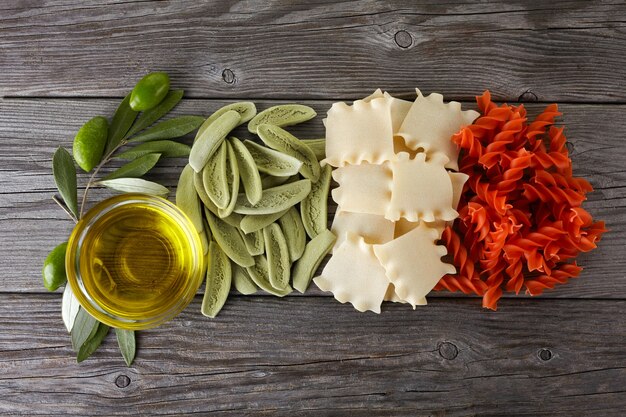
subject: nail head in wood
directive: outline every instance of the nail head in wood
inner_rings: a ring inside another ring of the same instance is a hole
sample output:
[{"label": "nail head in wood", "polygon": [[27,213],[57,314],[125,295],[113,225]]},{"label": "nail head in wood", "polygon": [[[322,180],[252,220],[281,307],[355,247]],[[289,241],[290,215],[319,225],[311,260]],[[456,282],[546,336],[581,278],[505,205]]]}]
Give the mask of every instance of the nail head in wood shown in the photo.
[{"label": "nail head in wood", "polygon": [[544,349],[540,349],[538,353],[539,358],[543,361],[549,361],[552,357],[552,353],[549,349],[543,348]]},{"label": "nail head in wood", "polygon": [[453,343],[447,342],[441,342],[438,347],[439,353],[443,358],[449,360],[453,360],[457,357],[458,353],[458,349]]},{"label": "nail head in wood", "polygon": [[235,75],[232,70],[228,69],[224,69],[222,73],[222,77],[225,82],[229,84],[233,84],[235,81],[236,80]]},{"label": "nail head in wood", "polygon": [[404,30],[397,31],[394,37],[396,43],[399,47],[404,49],[409,48],[412,44],[412,36],[408,32]]},{"label": "nail head in wood", "polygon": [[125,388],[129,385],[131,381],[129,377],[126,375],[120,375],[116,378],[115,383],[118,388]]},{"label": "nail head in wood", "polygon": [[536,94],[530,90],[527,90],[519,96],[518,101],[519,102],[537,102],[538,98]]}]

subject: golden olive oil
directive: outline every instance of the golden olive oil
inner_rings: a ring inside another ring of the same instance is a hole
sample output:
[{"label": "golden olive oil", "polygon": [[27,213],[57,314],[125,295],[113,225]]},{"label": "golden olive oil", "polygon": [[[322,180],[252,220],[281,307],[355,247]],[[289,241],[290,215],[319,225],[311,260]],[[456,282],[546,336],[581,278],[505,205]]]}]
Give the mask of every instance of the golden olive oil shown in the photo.
[{"label": "golden olive oil", "polygon": [[197,280],[197,275],[191,271],[194,267],[194,251],[193,244],[175,218],[149,204],[138,201],[112,208],[98,219],[85,234],[78,253],[80,273],[85,290],[100,307],[109,314],[127,320],[140,320],[165,314],[179,303],[188,289],[192,279]]}]

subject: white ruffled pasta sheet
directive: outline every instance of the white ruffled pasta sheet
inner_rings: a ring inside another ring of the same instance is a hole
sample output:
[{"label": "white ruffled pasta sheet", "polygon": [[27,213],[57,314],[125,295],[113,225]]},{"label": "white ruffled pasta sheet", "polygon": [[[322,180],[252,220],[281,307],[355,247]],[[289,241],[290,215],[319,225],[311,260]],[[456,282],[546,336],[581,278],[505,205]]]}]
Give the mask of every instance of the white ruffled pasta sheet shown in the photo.
[{"label": "white ruffled pasta sheet", "polygon": [[340,185],[331,192],[333,200],[338,204],[340,210],[351,212],[380,215],[384,215],[388,209],[391,197],[391,190],[393,181],[391,169],[389,163],[378,164],[362,163],[358,165],[348,165],[335,169],[332,174],[333,178]]},{"label": "white ruffled pasta sheet", "polygon": [[[399,220],[395,222],[394,237],[395,238],[402,236],[407,233],[419,226],[420,222],[411,222],[404,218],[400,218]],[[444,230],[447,225],[447,222],[442,220],[437,220],[433,222],[426,223],[427,226],[434,229],[438,232],[440,238]]]},{"label": "white ruffled pasta sheet", "polygon": [[384,98],[384,94],[380,88],[378,88],[371,94],[362,99],[363,101],[368,102],[374,99],[380,98]]},{"label": "white ruffled pasta sheet", "polygon": [[[390,283],[386,293],[384,297],[384,301],[388,301],[396,303],[400,303],[407,304],[407,301],[404,300],[399,297],[395,291],[395,287],[394,285]],[[417,305],[427,305],[427,301],[425,296],[423,299],[419,300],[418,301]],[[415,309],[415,305],[413,308]]]},{"label": "white ruffled pasta sheet", "polygon": [[463,127],[470,124],[478,117],[479,113],[473,110],[461,111],[461,103],[453,101],[444,104],[442,94],[432,93],[428,97],[424,97],[418,88],[416,89],[417,97],[403,121],[397,134],[403,137],[406,145],[409,149],[416,150],[421,148],[428,152],[443,152],[449,159],[445,167],[458,171],[458,159],[459,151],[457,145],[451,141],[451,137]]},{"label": "white ruffled pasta sheet", "polygon": [[332,256],[322,274],[313,280],[321,290],[332,292],[337,301],[351,303],[357,310],[379,312],[382,301],[426,305],[426,296],[445,274],[456,272],[454,267],[440,260],[448,251],[436,243],[446,226],[458,216],[456,210],[468,175],[456,172],[448,172],[445,168],[458,170],[458,149],[450,138],[464,126],[472,123],[479,114],[474,111],[462,111],[459,102],[444,103],[442,95],[434,93],[425,98],[418,89],[415,102],[398,99],[379,89],[371,95],[350,105],[335,102],[324,121],[326,128],[326,158],[322,162],[337,167],[332,174],[339,186],[332,191],[332,197],[338,206],[331,229],[337,237]]},{"label": "white ruffled pasta sheet", "polygon": [[363,238],[349,232],[345,240],[337,249],[326,265],[320,276],[314,279],[315,284],[323,291],[331,292],[337,300],[343,303],[349,302],[359,311],[372,311],[378,314],[389,283],[384,270],[373,251],[372,245],[366,244]]},{"label": "white ruffled pasta sheet", "polygon": [[464,185],[467,181],[469,177],[468,175],[463,173],[449,172],[449,174],[452,186],[453,193],[452,202],[452,207],[456,210],[458,207],[463,189]]},{"label": "white ruffled pasta sheet", "polygon": [[377,98],[388,98],[391,102],[391,107],[392,129],[394,135],[397,134],[401,126],[413,103],[409,101],[393,97],[392,95],[386,92],[383,93],[381,89],[377,89],[376,91],[369,96],[362,100],[367,102]]},{"label": "white ruffled pasta sheet", "polygon": [[388,242],[394,238],[394,223],[386,219],[381,215],[349,212],[339,209],[335,214],[331,228],[331,230],[337,238],[334,248],[338,248],[346,238],[348,232],[362,237],[367,244],[380,244]]},{"label": "white ruffled pasta sheet", "polygon": [[385,244],[373,246],[374,253],[386,271],[386,276],[393,285],[398,298],[406,301],[413,306],[420,305],[425,297],[436,285],[443,275],[450,273],[455,273],[455,268],[451,265],[442,262],[441,257],[447,254],[447,249],[443,246],[436,245],[435,241],[439,238],[437,230],[430,228],[423,223],[404,235]]},{"label": "white ruffled pasta sheet", "polygon": [[448,159],[441,153],[435,153],[426,161],[426,153],[419,153],[412,159],[405,153],[400,153],[390,164],[393,179],[391,197],[385,217],[392,221],[396,221],[403,217],[412,222],[424,221],[431,222],[438,220],[451,221],[459,215],[452,207],[453,193],[450,177],[444,166]]},{"label": "white ruffled pasta sheet", "polygon": [[342,102],[334,103],[328,113],[326,124],[326,157],[322,162],[335,167],[342,167],[348,164],[358,164],[365,162],[376,164],[392,159],[394,155],[393,140],[393,130],[391,112],[392,99],[385,97],[380,97],[366,101],[357,99],[351,107]]},{"label": "white ruffled pasta sheet", "polygon": [[413,103],[409,101],[400,99],[393,97],[386,92],[385,91],[384,96],[391,99],[391,112],[392,118],[393,134],[397,135],[403,122],[407,115]]},{"label": "white ruffled pasta sheet", "polygon": [[[452,208],[457,209],[465,182],[466,182],[469,177],[463,173],[448,172],[452,186]],[[394,237],[396,238],[405,234],[418,226],[420,222],[413,222],[401,217],[395,224]],[[427,226],[436,229],[439,233],[440,238],[446,226],[451,225],[453,221],[436,220],[433,222],[426,222]]]}]

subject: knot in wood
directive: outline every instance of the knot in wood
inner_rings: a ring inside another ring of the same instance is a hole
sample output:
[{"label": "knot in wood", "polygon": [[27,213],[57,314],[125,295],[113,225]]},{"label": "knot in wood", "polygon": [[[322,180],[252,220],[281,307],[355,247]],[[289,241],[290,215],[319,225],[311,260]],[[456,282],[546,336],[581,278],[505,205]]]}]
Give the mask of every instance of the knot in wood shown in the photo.
[{"label": "knot in wood", "polygon": [[222,73],[222,77],[225,83],[232,84],[236,81],[235,75],[232,70],[228,69],[224,69]]},{"label": "knot in wood", "polygon": [[131,381],[129,377],[126,375],[120,375],[116,378],[115,382],[116,386],[120,388],[125,388],[129,385]]},{"label": "knot in wood", "polygon": [[538,98],[536,94],[529,89],[520,95],[518,99],[518,102],[537,102]]},{"label": "knot in wood", "polygon": [[395,42],[399,47],[404,49],[409,48],[412,44],[412,36],[408,32],[404,30],[397,31],[394,37]]},{"label": "knot in wood", "polygon": [[458,354],[458,349],[453,343],[447,342],[441,342],[438,346],[439,353],[443,358],[448,360],[452,360],[456,358]]},{"label": "knot in wood", "polygon": [[552,353],[549,349],[545,348],[541,349],[540,349],[538,353],[539,358],[543,361],[549,361],[552,357]]}]

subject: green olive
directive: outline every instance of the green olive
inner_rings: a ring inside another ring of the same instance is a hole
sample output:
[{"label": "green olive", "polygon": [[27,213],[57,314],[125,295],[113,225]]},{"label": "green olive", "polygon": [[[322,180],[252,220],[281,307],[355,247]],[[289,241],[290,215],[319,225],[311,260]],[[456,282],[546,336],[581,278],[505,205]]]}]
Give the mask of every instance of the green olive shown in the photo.
[{"label": "green olive", "polygon": [[108,127],[108,120],[100,115],[91,119],[82,126],[77,133],[74,139],[73,148],[73,155],[76,162],[85,172],[89,172],[101,161],[107,141]]},{"label": "green olive", "polygon": [[67,241],[59,245],[52,250],[45,259],[42,271],[43,279],[45,288],[51,291],[55,291],[57,288],[66,283],[67,280],[65,262],[65,258],[67,247]]},{"label": "green olive", "polygon": [[130,102],[130,107],[136,111],[146,111],[158,105],[165,97],[169,90],[169,77],[167,73],[163,72],[153,72],[143,77],[135,86],[131,93]]}]

